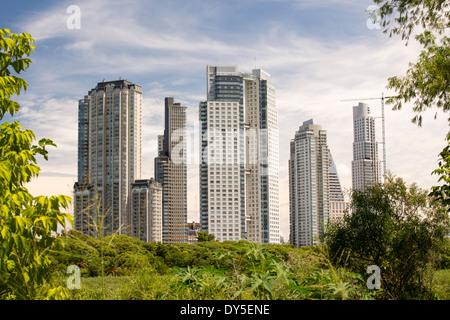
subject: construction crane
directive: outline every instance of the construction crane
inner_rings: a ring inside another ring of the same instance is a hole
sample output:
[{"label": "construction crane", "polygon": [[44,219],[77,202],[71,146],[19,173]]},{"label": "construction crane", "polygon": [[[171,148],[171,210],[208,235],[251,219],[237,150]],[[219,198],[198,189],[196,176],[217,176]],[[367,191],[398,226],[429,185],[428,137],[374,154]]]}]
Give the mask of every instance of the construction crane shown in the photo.
[{"label": "construction crane", "polygon": [[382,117],[381,115],[382,121],[382,134],[383,154],[383,170],[385,175],[386,173],[386,148],[385,127],[385,119],[384,104],[384,100],[387,99],[391,98],[395,98],[397,96],[389,96],[385,97],[383,92],[381,96],[381,97],[368,98],[356,99],[351,99],[341,100],[341,102],[350,101],[355,101],[376,100],[381,100],[381,109]]}]

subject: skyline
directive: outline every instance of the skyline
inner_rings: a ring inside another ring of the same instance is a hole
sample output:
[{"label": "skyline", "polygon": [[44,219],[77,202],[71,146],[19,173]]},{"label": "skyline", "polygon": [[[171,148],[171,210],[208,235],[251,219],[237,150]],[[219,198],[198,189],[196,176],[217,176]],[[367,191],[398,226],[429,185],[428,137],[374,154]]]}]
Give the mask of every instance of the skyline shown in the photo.
[{"label": "skyline", "polygon": [[[30,57],[33,62],[27,72],[20,75],[30,83],[27,92],[14,99],[22,105],[16,118],[24,126],[34,130],[38,139],[44,137],[52,139],[59,148],[49,148],[49,161],[38,160],[42,170],[38,179],[27,186],[34,195],[72,194],[73,183],[77,180],[77,103],[96,83],[124,78],[143,87],[143,121],[142,178],[153,178],[153,160],[157,155],[157,137],[164,127],[164,97],[173,97],[188,109],[187,125],[191,131],[198,118],[198,103],[206,99],[205,69],[207,64],[236,64],[240,70],[263,69],[271,74],[276,90],[276,106],[279,114],[280,142],[280,199],[281,233],[287,241],[289,234],[288,161],[290,140],[304,121],[312,118],[327,131],[329,147],[332,151],[343,189],[351,188],[351,165],[353,136],[351,108],[361,102],[369,104],[373,116],[380,117],[380,100],[340,102],[345,99],[369,98],[393,95],[386,88],[388,77],[404,74],[410,62],[416,62],[419,51],[415,42],[411,41],[407,48],[399,38],[389,38],[379,29],[370,29],[367,25],[368,14],[364,11],[373,3],[369,1],[286,1],[253,0],[242,3],[235,1],[168,1],[163,4],[155,1],[145,3],[110,1],[79,1],[75,3],[51,1],[18,1],[6,4],[0,15],[5,27],[16,33],[27,32],[36,39],[36,52]],[[438,181],[431,173],[437,166],[439,153],[445,145],[445,136],[448,130],[447,118],[439,112],[437,120],[432,119],[436,110],[430,110],[424,114],[423,128],[419,128],[409,121],[413,116],[410,103],[400,111],[392,111],[388,104],[385,108],[386,115],[387,167],[395,174],[428,189]],[[200,221],[198,213],[198,164],[189,164],[188,169],[188,220]],[[67,28],[67,9],[73,3],[81,9],[81,27],[73,30]],[[377,140],[381,141],[381,121],[376,119]]]}]

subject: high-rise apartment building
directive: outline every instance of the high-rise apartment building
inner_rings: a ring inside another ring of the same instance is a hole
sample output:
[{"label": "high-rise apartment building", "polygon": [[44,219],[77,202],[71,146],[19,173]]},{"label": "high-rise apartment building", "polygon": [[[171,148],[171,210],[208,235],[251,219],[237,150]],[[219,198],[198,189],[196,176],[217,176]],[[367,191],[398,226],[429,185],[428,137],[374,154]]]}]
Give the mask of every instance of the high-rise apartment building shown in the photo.
[{"label": "high-rise apartment building", "polygon": [[329,151],[329,195],[330,203],[329,208],[330,208],[328,221],[330,222],[342,220],[345,214],[349,214],[349,202],[345,200],[344,194],[341,186],[336,166],[330,150]]},{"label": "high-rise apartment building", "polygon": [[321,126],[313,123],[313,120],[307,120],[299,128],[290,144],[289,175],[290,209],[290,242],[297,247],[316,245],[328,222],[330,201],[329,172],[329,150],[327,144],[327,133]]},{"label": "high-rise apartment building", "polygon": [[245,199],[244,130],[244,85],[242,76],[237,70],[237,66],[213,66],[207,65],[207,101],[200,103],[201,140],[200,185],[200,200],[201,230],[214,234],[217,240],[238,240],[247,238],[246,229]]},{"label": "high-rise apartment building", "polygon": [[179,103],[174,103],[174,98],[165,98],[165,124],[164,135],[158,136],[158,157],[155,158],[155,180],[161,184],[162,188],[162,221],[163,233],[162,237],[163,243],[172,243],[187,242],[187,169],[186,162],[187,158],[186,139],[186,108]]},{"label": "high-rise apartment building", "polygon": [[370,114],[370,109],[368,105],[364,103],[359,103],[358,106],[353,106],[353,114],[354,136],[352,170],[352,183],[353,189],[363,189],[381,181],[380,163],[378,157],[378,147],[375,135],[375,119]]},{"label": "high-rise apartment building", "polygon": [[215,235],[217,240],[247,240],[260,243],[280,243],[279,229],[278,159],[278,135],[277,112],[275,106],[275,90],[269,75],[259,68],[251,73],[239,73],[236,66],[222,65],[207,65],[207,101],[200,103],[201,139],[200,192],[201,229]]},{"label": "high-rise apartment building", "polygon": [[350,203],[346,201],[330,201],[330,205],[329,222],[336,222],[343,221],[345,215],[351,214],[350,213]]},{"label": "high-rise apartment building", "polygon": [[89,91],[88,96],[79,102],[79,135],[78,148],[79,152],[78,167],[78,182],[74,185],[75,205],[75,228],[92,235],[101,229],[104,236],[112,233],[129,234],[128,199],[130,195],[131,183],[140,178],[141,172],[141,128],[142,88],[138,85],[126,80],[120,79],[113,81],[100,81],[95,88]]},{"label": "high-rise apartment building", "polygon": [[92,220],[91,205],[91,193],[92,189],[89,185],[89,122],[89,104],[90,98],[87,94],[84,99],[80,99],[78,103],[78,163],[78,179],[74,186],[74,212],[76,213],[74,218],[74,228],[86,234],[93,234],[94,226],[94,221]]},{"label": "high-rise apartment building", "polygon": [[330,201],[344,201],[344,195],[340,182],[336,166],[330,150],[329,151],[329,187]]},{"label": "high-rise apartment building", "polygon": [[140,180],[136,180],[131,186],[130,209],[130,222],[131,236],[137,238],[138,238],[144,242],[162,242],[162,188],[160,184],[153,179],[142,179]]},{"label": "high-rise apartment building", "polygon": [[89,172],[89,110],[90,96],[86,95],[83,99],[79,100],[78,109],[78,183],[82,185],[88,182]]},{"label": "high-rise apartment building", "polygon": [[245,116],[246,138],[245,142],[246,160],[246,214],[248,218],[248,241],[262,243],[280,243],[279,196],[278,174],[279,170],[279,153],[278,116],[275,103],[275,88],[271,80],[271,75],[257,68],[251,74],[244,74],[245,92]]}]

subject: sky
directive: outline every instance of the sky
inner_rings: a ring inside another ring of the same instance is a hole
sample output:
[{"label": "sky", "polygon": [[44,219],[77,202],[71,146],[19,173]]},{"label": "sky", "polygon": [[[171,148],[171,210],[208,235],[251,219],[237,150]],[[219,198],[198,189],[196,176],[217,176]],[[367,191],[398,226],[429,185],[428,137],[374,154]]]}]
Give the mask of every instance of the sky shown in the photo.
[{"label": "sky", "polygon": [[[77,103],[99,82],[122,78],[143,86],[142,178],[152,178],[154,159],[157,155],[157,135],[164,133],[164,97],[172,97],[187,108],[189,133],[198,120],[198,103],[206,100],[206,65],[211,64],[235,64],[242,73],[259,67],[269,73],[276,88],[276,103],[278,112],[280,148],[280,212],[281,234],[287,240],[289,236],[289,200],[288,175],[289,143],[303,122],[312,119],[327,131],[329,148],[333,156],[342,186],[346,190],[351,189],[351,170],[353,134],[352,107],[361,102],[368,103],[376,120],[377,139],[381,142],[381,99],[363,100],[396,94],[386,88],[388,77],[404,75],[410,62],[416,61],[421,48],[412,40],[407,46],[400,38],[388,36],[371,21],[367,12],[374,3],[368,0],[178,0],[119,1],[115,0],[31,1],[18,0],[3,2],[0,14],[1,28],[8,28],[14,33],[28,32],[36,41],[36,50],[31,56],[32,64],[22,76],[30,83],[27,91],[16,98],[22,107],[16,118],[26,128],[32,129],[38,138],[51,138],[58,148],[49,147],[49,160],[38,161],[42,170],[38,178],[27,185],[33,195],[72,195],[73,185],[77,178]],[[444,139],[448,131],[447,117],[433,109],[423,113],[423,126],[419,127],[410,121],[414,115],[411,104],[406,104],[400,111],[393,111],[391,106],[385,105],[387,170],[425,189],[437,184],[437,177],[430,174],[438,166],[438,155],[446,144]],[[198,204],[199,175],[197,162],[188,163],[188,221],[199,221]]]}]

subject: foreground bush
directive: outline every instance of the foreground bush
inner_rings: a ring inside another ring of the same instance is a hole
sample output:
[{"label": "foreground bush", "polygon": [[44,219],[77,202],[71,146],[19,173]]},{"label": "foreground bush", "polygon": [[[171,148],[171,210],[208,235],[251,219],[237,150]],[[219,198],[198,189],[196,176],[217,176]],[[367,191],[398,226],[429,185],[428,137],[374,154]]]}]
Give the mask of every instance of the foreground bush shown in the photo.
[{"label": "foreground bush", "polygon": [[50,271],[51,263],[48,254],[55,244],[53,234],[57,232],[59,227],[65,228],[67,220],[70,224],[73,218],[60,209],[68,209],[71,199],[66,196],[32,196],[25,186],[32,179],[38,177],[40,169],[37,163],[37,156],[42,156],[46,161],[48,156],[47,146],[56,146],[50,139],[40,139],[36,144],[36,137],[32,130],[23,128],[17,120],[12,123],[4,120],[4,116],[8,114],[13,117],[19,112],[20,106],[17,102],[12,101],[11,97],[27,89],[28,83],[17,75],[26,70],[32,61],[28,58],[34,50],[34,40],[28,33],[16,34],[12,33],[7,29],[0,29],[0,118],[2,122],[0,126],[0,299],[54,299],[67,297],[67,290],[63,287],[53,287]]}]

